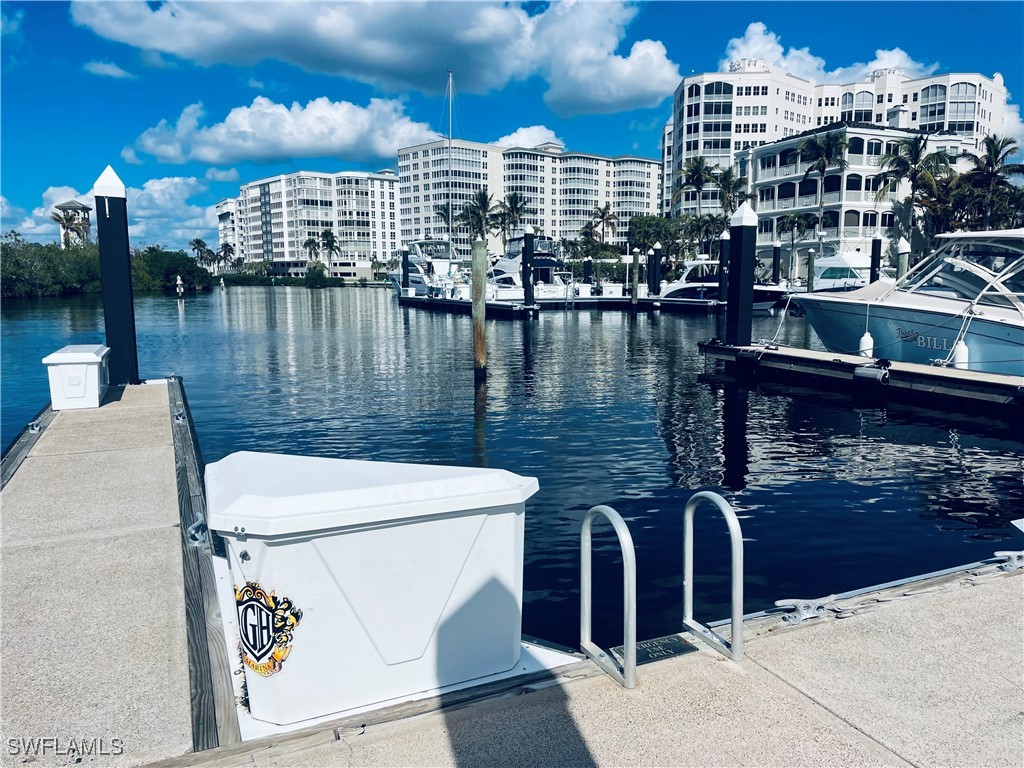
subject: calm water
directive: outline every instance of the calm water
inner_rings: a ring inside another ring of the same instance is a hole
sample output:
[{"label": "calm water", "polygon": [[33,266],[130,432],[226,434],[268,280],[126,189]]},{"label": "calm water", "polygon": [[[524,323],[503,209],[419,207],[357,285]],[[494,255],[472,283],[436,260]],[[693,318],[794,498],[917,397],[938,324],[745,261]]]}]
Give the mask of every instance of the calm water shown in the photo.
[{"label": "calm water", "polygon": [[[715,319],[670,316],[635,318],[619,313],[544,313],[534,323],[490,322],[490,373],[486,392],[473,393],[470,319],[398,308],[388,291],[352,289],[238,288],[179,301],[161,296],[136,298],[140,372],[150,378],[176,373],[184,379],[204,458],[208,463],[240,449],[335,457],[499,467],[539,478],[541,490],[528,504],[524,632],[570,645],[578,642],[578,556],[580,520],[594,503],[612,504],[628,522],[637,547],[640,638],[663,635],[681,628],[682,507],[695,489],[717,489],[741,511],[746,544],[746,611],[761,609],[782,598],[815,597],[979,560],[1009,545],[1009,520],[1024,510],[1024,442],[996,422],[947,418],[919,411],[856,407],[848,398],[778,387],[745,388],[706,370],[695,342],[716,335]],[[49,399],[41,357],[68,343],[103,341],[100,299],[92,298],[5,303],[2,310],[2,439],[5,447]],[[697,599],[704,619],[728,615],[728,543],[723,520],[706,510],[697,516]],[[596,536],[596,640],[621,641],[621,564],[612,534]],[[779,341],[802,346],[817,342],[802,320],[788,318]],[[754,338],[774,337],[779,319],[757,318]]]}]

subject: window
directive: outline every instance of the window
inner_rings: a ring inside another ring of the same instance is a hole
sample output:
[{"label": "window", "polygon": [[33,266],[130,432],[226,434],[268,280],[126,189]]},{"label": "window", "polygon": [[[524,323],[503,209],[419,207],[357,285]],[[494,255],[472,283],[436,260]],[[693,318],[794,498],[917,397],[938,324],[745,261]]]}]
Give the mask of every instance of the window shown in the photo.
[{"label": "window", "polygon": [[883,94],[878,94],[876,98],[876,103],[881,104],[883,103]]},{"label": "window", "polygon": [[881,123],[882,121],[882,113],[876,113],[875,118],[875,122],[877,123]]},{"label": "window", "polygon": [[887,95],[887,103],[892,103],[893,101],[893,94],[891,93]]},{"label": "window", "polygon": [[902,102],[903,104],[907,104],[908,102],[908,97],[905,93],[902,97]]}]

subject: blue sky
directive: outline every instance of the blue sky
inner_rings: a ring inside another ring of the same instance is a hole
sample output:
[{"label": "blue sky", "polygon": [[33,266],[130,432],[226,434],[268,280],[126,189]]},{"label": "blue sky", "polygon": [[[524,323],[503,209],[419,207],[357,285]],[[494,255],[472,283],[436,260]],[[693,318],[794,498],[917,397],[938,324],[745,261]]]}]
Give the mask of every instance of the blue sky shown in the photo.
[{"label": "blue sky", "polygon": [[[443,92],[448,67],[456,73],[456,137],[480,141],[561,139],[571,150],[658,157],[661,128],[671,112],[671,94],[683,74],[718,70],[729,57],[758,56],[818,81],[847,81],[878,66],[901,66],[913,75],[959,71],[1002,72],[1014,106],[1024,94],[1024,2],[756,2],[595,2],[500,4],[430,1],[417,3],[3,2],[0,59],[0,226],[41,242],[57,240],[56,227],[48,220],[53,205],[74,196],[91,204],[92,183],[110,163],[128,187],[132,243],[183,247],[196,235],[215,243],[214,202],[237,194],[239,183],[286,171],[395,168],[397,147],[424,141],[447,128]],[[1007,131],[1024,140],[1017,107]]]}]

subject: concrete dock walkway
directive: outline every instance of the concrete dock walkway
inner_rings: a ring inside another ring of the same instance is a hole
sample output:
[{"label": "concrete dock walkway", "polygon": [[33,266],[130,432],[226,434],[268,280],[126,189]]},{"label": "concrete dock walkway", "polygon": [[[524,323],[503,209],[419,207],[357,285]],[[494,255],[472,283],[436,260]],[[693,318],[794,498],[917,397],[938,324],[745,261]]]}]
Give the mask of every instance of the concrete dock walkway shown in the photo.
[{"label": "concrete dock walkway", "polygon": [[990,567],[979,575],[965,574],[867,596],[839,615],[788,628],[777,619],[748,622],[747,659],[737,664],[706,651],[642,666],[637,689],[627,691],[604,676],[563,677],[536,692],[379,726],[332,728],[190,755],[164,765],[241,766],[657,766],[1003,766],[1018,768],[1024,764],[1024,571],[1005,575]]},{"label": "concrete dock walkway", "polygon": [[0,529],[2,533],[2,664],[2,765],[58,765],[75,764],[132,765],[185,753],[193,747],[178,498],[167,384],[161,382],[110,390],[100,409],[58,411],[0,495]]}]

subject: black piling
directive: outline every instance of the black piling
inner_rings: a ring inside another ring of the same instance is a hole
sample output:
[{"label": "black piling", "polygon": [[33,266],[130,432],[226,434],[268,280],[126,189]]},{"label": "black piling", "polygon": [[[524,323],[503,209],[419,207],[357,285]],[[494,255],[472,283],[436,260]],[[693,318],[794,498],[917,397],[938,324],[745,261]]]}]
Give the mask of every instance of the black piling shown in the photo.
[{"label": "black piling", "polygon": [[729,284],[730,234],[728,229],[721,234],[719,246],[719,301],[726,301],[728,297],[728,288]]},{"label": "black piling", "polygon": [[107,166],[94,185],[106,342],[110,350],[108,358],[109,382],[114,385],[139,383],[137,346],[132,284],[125,187],[111,167]]},{"label": "black piling", "polygon": [[772,260],[772,282],[776,285],[780,284],[781,272],[781,243],[777,240],[773,243]]},{"label": "black piling", "polygon": [[655,244],[653,251],[649,252],[648,256],[647,273],[648,295],[655,296],[659,294],[660,284],[662,248],[660,242]]},{"label": "black piling", "polygon": [[872,239],[871,246],[870,271],[869,282],[874,283],[880,279],[882,240],[880,234],[876,233]]},{"label": "black piling", "polygon": [[582,282],[586,284],[592,284],[593,263],[591,257],[587,256],[583,262],[583,277]]},{"label": "black piling", "polygon": [[534,295],[533,269],[534,243],[535,236],[531,227],[527,227],[524,238],[522,257],[522,281],[524,289],[524,302],[526,306],[531,307],[535,304]]},{"label": "black piling", "polygon": [[402,248],[402,274],[401,285],[404,293],[405,289],[409,288],[409,274],[410,270],[409,253],[408,248]]},{"label": "black piling", "polygon": [[752,331],[753,294],[756,259],[756,240],[757,216],[748,203],[744,202],[731,219],[729,258],[729,276],[726,313],[726,344],[744,346],[750,344]]}]

